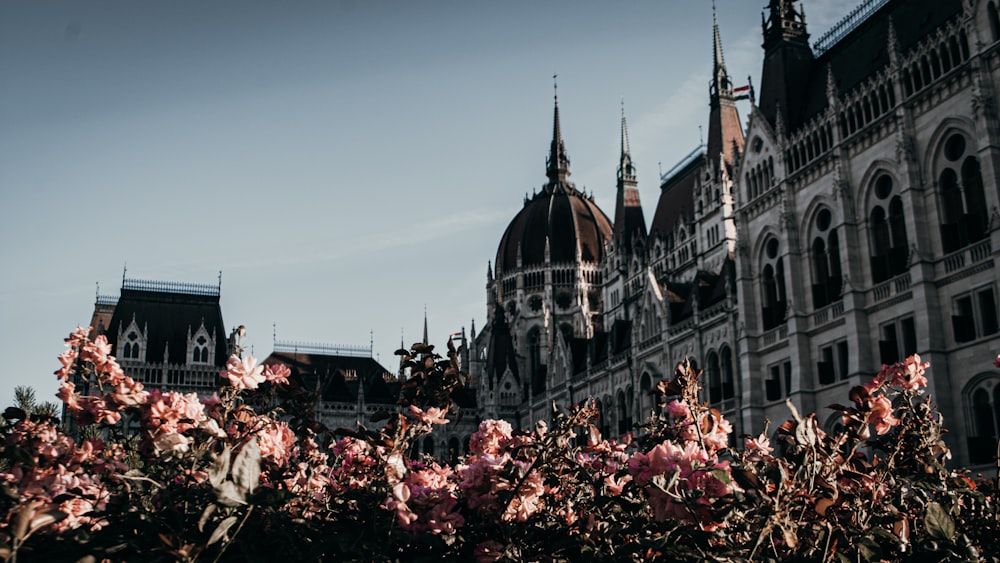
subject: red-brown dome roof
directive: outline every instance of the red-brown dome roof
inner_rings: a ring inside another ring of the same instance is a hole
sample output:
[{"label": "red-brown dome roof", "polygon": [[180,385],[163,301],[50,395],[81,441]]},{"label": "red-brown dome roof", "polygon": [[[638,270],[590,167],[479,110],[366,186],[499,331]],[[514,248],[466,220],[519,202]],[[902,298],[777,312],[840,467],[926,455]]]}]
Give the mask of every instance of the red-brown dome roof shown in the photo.
[{"label": "red-brown dome roof", "polygon": [[552,190],[546,190],[534,196],[512,220],[501,239],[496,258],[497,276],[517,269],[519,252],[523,267],[545,263],[545,246],[548,239],[551,263],[576,262],[577,248],[582,261],[596,263],[602,259],[605,244],[611,237],[612,227],[609,219],[595,203],[572,188]]}]

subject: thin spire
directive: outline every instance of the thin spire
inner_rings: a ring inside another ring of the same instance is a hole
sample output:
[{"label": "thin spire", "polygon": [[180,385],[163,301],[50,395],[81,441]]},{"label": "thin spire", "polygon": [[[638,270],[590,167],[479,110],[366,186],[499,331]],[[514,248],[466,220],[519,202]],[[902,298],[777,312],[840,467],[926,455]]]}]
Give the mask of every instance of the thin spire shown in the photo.
[{"label": "thin spire", "polygon": [[547,176],[549,181],[545,188],[549,193],[561,184],[565,188],[568,184],[568,179],[570,175],[569,166],[570,162],[565,150],[565,146],[561,134],[561,128],[559,115],[557,74],[553,74],[554,86],[554,103],[553,136],[550,148],[550,153],[547,163]]},{"label": "thin spire", "polygon": [[427,312],[426,303],[425,306],[424,316],[423,339],[423,344],[428,346],[429,342],[428,331]]},{"label": "thin spire", "polygon": [[615,236],[626,251],[631,251],[633,240],[637,235],[646,235],[646,228],[637,187],[636,171],[631,159],[627,125],[624,109],[624,102],[622,98],[621,119],[621,150],[617,181],[615,218],[613,227]]},{"label": "thin spire", "polygon": [[725,71],[725,65],[724,56],[722,48],[717,17],[717,11],[715,1],[713,0],[712,4],[713,14],[714,49],[714,68],[717,77],[720,70]]},{"label": "thin spire", "polygon": [[630,156],[630,149],[626,118],[624,110],[624,100],[622,97],[621,106],[621,124],[620,147],[620,159],[618,171],[619,190],[623,188],[625,184],[635,185],[636,181],[635,169]]}]

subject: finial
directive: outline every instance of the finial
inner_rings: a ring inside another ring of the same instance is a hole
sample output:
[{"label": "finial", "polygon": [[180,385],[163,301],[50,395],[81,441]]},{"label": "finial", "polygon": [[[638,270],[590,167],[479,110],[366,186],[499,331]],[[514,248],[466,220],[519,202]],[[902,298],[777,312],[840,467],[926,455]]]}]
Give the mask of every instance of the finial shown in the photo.
[{"label": "finial", "polygon": [[272,346],[275,346],[276,342],[276,322],[272,322]]},{"label": "finial", "polygon": [[221,286],[222,274],[222,270],[220,269],[218,273],[218,288],[220,291],[221,293]]},{"label": "finial", "polygon": [[699,133],[700,145],[704,145],[703,129],[702,125],[698,125],[699,131]]},{"label": "finial", "polygon": [[557,104],[558,102],[558,90],[557,77],[558,77],[557,73],[554,73],[553,76],[554,98],[555,103]]},{"label": "finial", "polygon": [[100,294],[99,287],[99,281],[97,282],[95,282],[95,302],[98,298],[99,299]]},{"label": "finial", "polygon": [[125,283],[127,268],[127,261],[123,263],[123,265],[122,286],[124,287]]}]

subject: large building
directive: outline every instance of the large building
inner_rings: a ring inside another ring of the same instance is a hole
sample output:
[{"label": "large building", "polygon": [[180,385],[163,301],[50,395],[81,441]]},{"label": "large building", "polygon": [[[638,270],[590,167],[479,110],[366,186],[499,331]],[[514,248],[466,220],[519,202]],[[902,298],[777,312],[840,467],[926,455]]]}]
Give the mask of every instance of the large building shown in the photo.
[{"label": "large building", "polygon": [[708,92],[708,141],[661,177],[660,196],[648,228],[641,208],[624,115],[613,220],[570,182],[570,162],[562,136],[557,99],[545,187],[524,203],[503,234],[487,279],[487,325],[471,338],[470,369],[476,377],[478,406],[483,417],[502,417],[523,428],[548,417],[551,401],[566,405],[592,396],[598,400],[605,435],[623,435],[652,408],[651,389],[687,357],[706,371],[705,398],[733,420],[736,434],[762,432],[765,420],[787,419],[786,398],[803,411],[816,411],[829,430],[841,420],[824,406],[845,400],[849,387],[869,379],[880,366],[916,352],[932,363],[930,391],[945,416],[956,464],[975,465],[991,460],[1000,428],[1000,372],[990,363],[1000,341],[995,263],[1000,249],[1000,124],[995,90],[1000,86],[1000,21],[996,2],[976,0],[869,0],[812,44],[803,9],[790,0],[769,0],[762,23],[764,57],[758,98],[752,96],[746,128],[740,119],[717,25],[713,30],[713,73]]}]

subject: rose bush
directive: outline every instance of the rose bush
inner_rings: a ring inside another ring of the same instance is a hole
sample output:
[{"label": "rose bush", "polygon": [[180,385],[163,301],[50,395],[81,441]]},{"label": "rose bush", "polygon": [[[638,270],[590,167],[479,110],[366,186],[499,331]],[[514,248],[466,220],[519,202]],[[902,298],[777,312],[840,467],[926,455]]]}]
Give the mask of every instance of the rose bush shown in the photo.
[{"label": "rose bush", "polygon": [[316,394],[301,388],[285,366],[262,366],[238,349],[220,375],[219,393],[208,398],[146,388],[123,373],[103,335],[90,340],[87,329],[76,329],[59,359],[60,401],[74,422],[72,432],[52,417],[9,408],[4,414],[0,476],[0,556],[9,560],[351,560],[364,561],[429,560],[520,561],[629,560],[801,560],[806,561],[995,560],[1000,552],[996,483],[948,468],[942,418],[925,392],[927,365],[916,356],[880,370],[871,381],[850,390],[848,405],[830,405],[843,418],[842,430],[827,434],[812,414],[802,415],[789,404],[791,418],[769,435],[743,436],[738,449],[731,423],[701,400],[700,373],[685,364],[657,387],[658,404],[647,420],[620,442],[601,435],[594,423],[599,410],[589,401],[562,410],[553,404],[550,420],[524,432],[503,421],[485,420],[471,439],[469,454],[453,465],[409,454],[417,440],[459,415],[451,395],[467,383],[451,343],[445,358],[423,344],[401,352],[407,372],[397,411],[376,416],[382,428],[329,429],[314,418]]}]

